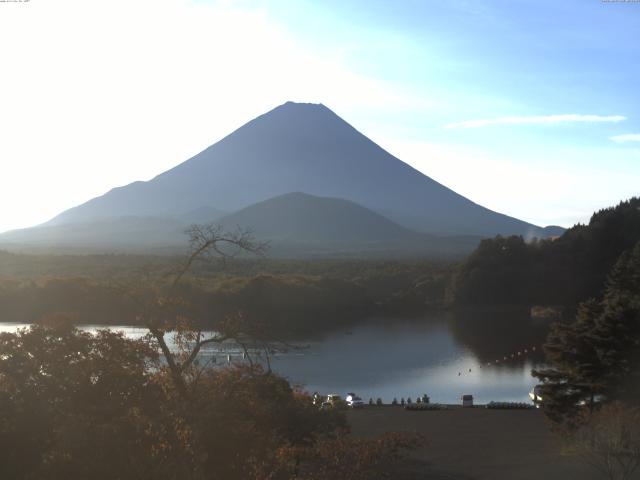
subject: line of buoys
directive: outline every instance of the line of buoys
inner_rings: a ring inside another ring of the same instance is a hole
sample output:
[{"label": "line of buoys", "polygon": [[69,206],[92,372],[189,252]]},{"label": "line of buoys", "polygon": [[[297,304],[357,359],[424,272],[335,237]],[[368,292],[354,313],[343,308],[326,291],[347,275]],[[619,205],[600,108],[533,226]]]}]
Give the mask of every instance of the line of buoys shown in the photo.
[{"label": "line of buoys", "polygon": [[497,359],[493,362],[487,362],[485,366],[489,366],[493,364],[491,363],[497,364],[501,362],[505,362],[509,360],[510,359],[515,359],[515,358],[524,356],[530,353],[531,352],[532,353],[536,351],[536,346],[532,346],[530,349],[526,348],[523,349],[519,351],[512,353],[508,356],[503,356],[502,361],[501,359]]},{"label": "line of buoys", "polygon": [[[533,347],[523,349],[516,352],[512,353],[507,356],[503,356],[502,359],[498,358],[493,361],[487,361],[484,365],[486,367],[490,367],[490,366],[499,364],[502,362],[506,362],[512,359],[514,359],[528,355],[530,353],[536,352],[536,346],[531,346]],[[478,367],[481,369],[484,366],[481,363]],[[468,373],[472,373],[472,368],[469,368]],[[462,372],[458,372],[458,376],[462,376]]]}]

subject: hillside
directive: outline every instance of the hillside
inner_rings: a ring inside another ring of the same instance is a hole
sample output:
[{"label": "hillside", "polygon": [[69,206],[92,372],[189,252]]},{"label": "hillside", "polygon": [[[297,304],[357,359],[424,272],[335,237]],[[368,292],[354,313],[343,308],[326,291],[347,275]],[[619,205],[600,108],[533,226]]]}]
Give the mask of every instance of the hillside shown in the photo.
[{"label": "hillside", "polygon": [[348,200],[314,196],[298,192],[283,195],[252,205],[232,214],[220,217],[219,210],[207,208],[198,209],[185,216],[165,217],[124,216],[99,218],[95,220],[56,225],[48,224],[30,229],[12,231],[0,236],[0,246],[14,251],[52,253],[86,253],[117,252],[167,254],[181,254],[186,250],[188,237],[185,232],[191,224],[213,221],[230,231],[240,228],[250,230],[255,238],[269,243],[269,255],[278,257],[339,256],[436,256],[446,258],[459,257],[470,253],[482,238],[473,236],[439,237],[413,231],[399,225],[381,215]]},{"label": "hillside", "polygon": [[127,216],[99,218],[93,221],[82,221],[69,224],[47,224],[36,227],[11,231],[0,235],[0,247],[13,251],[23,251],[32,252],[36,251],[64,253],[68,252],[85,253],[90,252],[139,251],[186,246],[187,238],[184,232],[190,223],[174,217]]},{"label": "hillside", "polygon": [[51,221],[51,225],[91,221],[104,217],[131,216],[177,216],[204,207],[233,212],[258,202],[290,192],[303,192],[314,195],[347,199],[378,212],[406,227],[439,235],[478,235],[515,234],[545,236],[546,232],[533,225],[489,210],[474,203],[419,172],[385,151],[323,105],[288,102],[253,120],[192,158],[147,182],[138,182],[111,190],[106,194],[62,213]]},{"label": "hillside", "polygon": [[572,307],[589,298],[601,296],[607,274],[622,253],[632,248],[640,239],[640,198],[636,197],[609,208],[593,213],[588,225],[577,225],[566,231],[559,239],[541,241],[528,244],[520,237],[501,237],[483,240],[461,267],[456,277],[454,288],[455,302],[460,305],[564,305]]},{"label": "hillside", "polygon": [[223,218],[219,222],[229,229],[239,226],[250,229],[256,238],[269,241],[271,250],[277,253],[294,250],[300,253],[342,252],[365,253],[404,252],[405,254],[436,253],[447,256],[468,253],[480,241],[479,237],[440,238],[412,231],[393,222],[381,215],[350,201],[336,198],[319,197],[297,192],[283,195],[255,204]]},{"label": "hillside", "polygon": [[251,229],[256,237],[271,240],[318,243],[383,242],[387,241],[396,242],[414,241],[420,239],[420,235],[396,224],[388,219],[353,202],[335,198],[319,197],[297,192],[283,195],[263,201],[220,219],[220,223],[228,227],[239,225]]}]

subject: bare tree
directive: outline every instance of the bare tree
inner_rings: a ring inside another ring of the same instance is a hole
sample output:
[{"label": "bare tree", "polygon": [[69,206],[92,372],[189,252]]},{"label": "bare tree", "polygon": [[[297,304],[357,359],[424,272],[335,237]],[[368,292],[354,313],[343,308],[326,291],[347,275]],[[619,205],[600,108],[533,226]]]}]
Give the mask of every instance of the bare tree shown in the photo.
[{"label": "bare tree", "polygon": [[[203,347],[210,344],[220,344],[232,340],[237,341],[246,352],[251,346],[255,346],[258,340],[240,314],[236,317],[229,318],[217,325],[216,331],[204,333],[202,325],[207,323],[186,314],[189,302],[183,291],[187,279],[197,261],[213,257],[225,261],[244,253],[261,256],[265,254],[267,247],[266,243],[256,241],[250,231],[239,228],[234,231],[227,231],[217,224],[193,225],[186,232],[189,237],[190,251],[182,264],[168,273],[159,282],[148,275],[145,279],[145,284],[138,288],[120,285],[118,289],[129,296],[139,307],[138,321],[148,328],[150,338],[158,345],[177,391],[185,399],[189,398],[193,392],[195,382],[187,380],[197,380],[207,365],[196,367],[196,360]],[[167,334],[173,334],[177,350],[171,348],[166,339]]]},{"label": "bare tree", "polygon": [[605,406],[600,410],[593,413],[586,413],[585,422],[568,436],[568,451],[577,455],[585,462],[600,472],[604,478],[611,480],[629,480],[640,465],[640,409],[616,402]]}]

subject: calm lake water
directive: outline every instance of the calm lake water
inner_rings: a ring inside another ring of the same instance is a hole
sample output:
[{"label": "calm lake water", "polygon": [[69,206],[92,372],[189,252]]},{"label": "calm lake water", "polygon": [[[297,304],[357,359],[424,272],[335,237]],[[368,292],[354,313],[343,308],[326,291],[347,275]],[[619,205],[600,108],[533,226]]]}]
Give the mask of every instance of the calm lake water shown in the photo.
[{"label": "calm lake water", "polygon": [[[415,319],[375,318],[298,343],[303,349],[275,355],[271,362],[273,369],[310,392],[345,394],[354,391],[365,400],[379,398],[388,403],[394,398],[415,398],[423,394],[429,395],[432,402],[458,403],[462,394],[472,394],[477,404],[492,401],[529,401],[528,393],[537,382],[529,372],[540,360],[540,345],[544,337],[544,328],[519,321],[509,316],[502,320],[491,315],[491,327],[487,327],[486,318],[478,314],[465,318],[419,318]],[[232,344],[204,349],[202,357],[222,365],[243,362],[241,350]],[[109,328],[123,331],[132,339],[146,334],[143,328],[121,326]],[[13,331],[24,325],[12,323],[0,323],[0,331]],[[91,330],[102,327],[98,325],[89,325],[81,328]]]}]

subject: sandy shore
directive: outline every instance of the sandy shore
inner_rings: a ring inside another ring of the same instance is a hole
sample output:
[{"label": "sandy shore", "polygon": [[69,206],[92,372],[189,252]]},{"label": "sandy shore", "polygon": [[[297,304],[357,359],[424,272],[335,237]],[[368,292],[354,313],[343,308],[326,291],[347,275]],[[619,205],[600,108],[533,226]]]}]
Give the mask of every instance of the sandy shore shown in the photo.
[{"label": "sandy shore", "polygon": [[370,435],[390,431],[417,431],[425,436],[427,444],[413,453],[403,465],[403,475],[398,475],[395,479],[439,479],[546,480],[575,479],[588,480],[600,478],[595,471],[576,460],[560,454],[560,448],[555,437],[549,430],[542,412],[538,410],[494,410],[482,408],[454,408],[440,411],[407,411],[400,407],[385,406],[367,408],[347,412],[354,435]]}]

